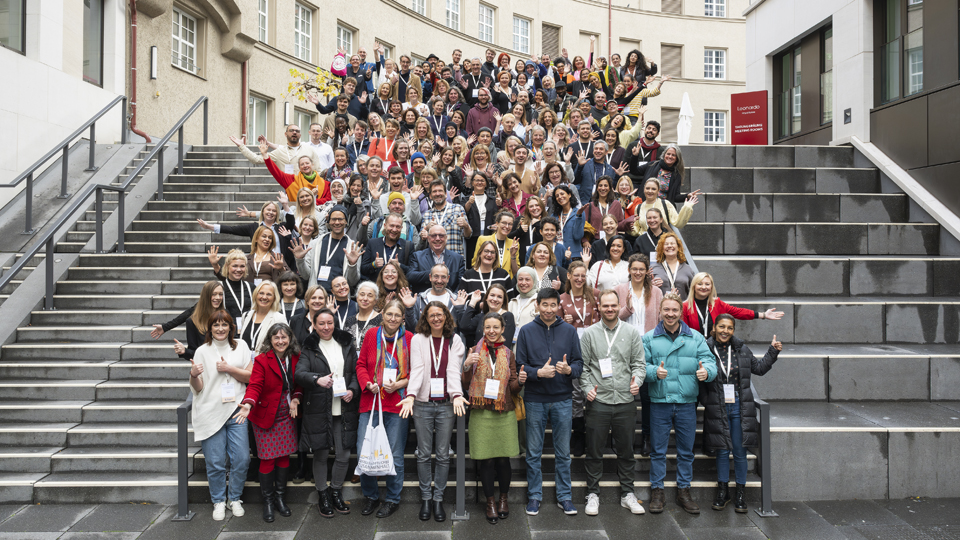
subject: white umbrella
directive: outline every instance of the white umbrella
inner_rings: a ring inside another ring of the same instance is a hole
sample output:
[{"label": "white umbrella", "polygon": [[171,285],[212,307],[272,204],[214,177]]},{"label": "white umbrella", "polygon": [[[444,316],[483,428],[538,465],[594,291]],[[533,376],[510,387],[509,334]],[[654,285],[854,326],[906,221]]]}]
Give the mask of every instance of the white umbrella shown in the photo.
[{"label": "white umbrella", "polygon": [[677,127],[678,144],[683,145],[689,144],[690,137],[692,130],[692,124],[694,113],[689,97],[688,93],[684,91],[681,108],[679,114],[679,119]]}]

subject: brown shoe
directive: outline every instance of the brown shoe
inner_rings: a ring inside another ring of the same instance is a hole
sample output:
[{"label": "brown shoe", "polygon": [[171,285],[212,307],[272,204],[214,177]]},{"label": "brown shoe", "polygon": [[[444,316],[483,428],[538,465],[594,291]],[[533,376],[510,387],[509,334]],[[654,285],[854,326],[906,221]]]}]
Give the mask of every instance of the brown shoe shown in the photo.
[{"label": "brown shoe", "polygon": [[678,488],[676,501],[678,505],[688,513],[693,514],[700,514],[700,509],[696,502],[691,497],[689,488]]},{"label": "brown shoe", "polygon": [[663,512],[665,503],[664,488],[653,488],[651,491],[651,499],[649,505],[649,511],[654,514],[658,514]]},{"label": "brown shoe", "polygon": [[500,519],[507,519],[509,515],[508,496],[507,494],[501,492],[499,500],[497,504],[497,514]]},{"label": "brown shoe", "polygon": [[485,515],[488,522],[492,524],[498,523],[497,505],[496,501],[494,497],[489,497],[487,498]]}]

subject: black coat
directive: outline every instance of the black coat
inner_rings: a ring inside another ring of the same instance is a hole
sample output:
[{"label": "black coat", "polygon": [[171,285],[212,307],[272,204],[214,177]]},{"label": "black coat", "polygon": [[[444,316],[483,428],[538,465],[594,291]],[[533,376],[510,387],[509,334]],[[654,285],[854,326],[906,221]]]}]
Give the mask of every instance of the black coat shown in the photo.
[{"label": "black coat", "polygon": [[[382,258],[385,251],[388,252],[393,251],[386,248],[384,237],[380,237],[370,239],[361,257],[361,261],[360,273],[365,280],[376,281],[383,267],[375,267],[375,260],[378,253]],[[415,246],[411,241],[400,238],[395,246],[397,248],[394,254],[400,265],[405,275],[410,272],[410,263],[411,257],[415,250]]]},{"label": "black coat", "polygon": [[[740,404],[742,439],[742,446],[746,448],[755,448],[759,446],[759,430],[756,405],[750,385],[751,374],[762,376],[770,370],[778,357],[779,351],[771,345],[762,359],[756,358],[748,346],[741,340],[735,336],[731,338],[733,350],[731,371],[739,367],[740,383]],[[733,450],[729,423],[725,408],[722,378],[722,370],[719,366],[720,360],[715,358],[718,364],[717,370],[720,374],[712,383],[700,383],[699,401],[704,407],[703,434],[705,438],[705,446],[710,449]],[[707,344],[713,352],[715,341],[712,336],[707,340]]]},{"label": "black coat", "polygon": [[[320,387],[316,380],[330,374],[331,370],[328,362],[319,348],[319,335],[315,333],[309,336],[303,346],[295,372],[295,382],[303,389],[302,418],[300,444],[300,451],[316,451],[331,447],[334,442],[332,429],[333,421],[332,405],[333,401],[333,389]],[[332,337],[341,346],[344,361],[343,372],[347,389],[353,392],[353,397],[350,402],[341,402],[342,436],[343,447],[350,449],[356,447],[359,418],[360,388],[356,374],[357,352],[352,335],[347,331],[335,330]]]},{"label": "black coat", "polygon": [[[660,160],[639,164],[639,156],[634,156],[632,152],[628,154],[629,170],[629,174],[635,188],[641,193],[643,192],[643,186],[647,179],[652,178],[657,178],[660,171],[664,168],[662,160]],[[666,198],[668,202],[681,203],[685,202],[687,195],[686,193],[681,193],[682,176],[674,171],[671,179]]]}]

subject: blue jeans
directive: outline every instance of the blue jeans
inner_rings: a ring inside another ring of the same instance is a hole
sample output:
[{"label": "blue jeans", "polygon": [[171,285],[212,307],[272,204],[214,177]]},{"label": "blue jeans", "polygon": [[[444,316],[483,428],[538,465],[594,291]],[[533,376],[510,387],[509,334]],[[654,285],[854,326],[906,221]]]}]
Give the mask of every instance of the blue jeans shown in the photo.
[{"label": "blue jeans", "polygon": [[[209,488],[212,502],[237,501],[241,499],[250,459],[248,429],[246,424],[238,424],[230,417],[217,433],[200,442],[204,454]],[[229,497],[227,491],[227,470],[229,462]]]},{"label": "blue jeans", "polygon": [[663,488],[666,474],[666,457],[671,427],[675,432],[675,440],[677,452],[677,488],[689,488],[692,480],[693,449],[696,432],[696,403],[673,404],[669,403],[651,403],[651,415],[650,419],[652,443],[652,451],[650,457],[650,476],[651,488]]},{"label": "blue jeans", "polygon": [[[741,423],[740,402],[739,397],[734,404],[725,404],[732,442],[736,483],[745,485],[748,466],[746,456],[746,450],[742,445],[743,441]],[[730,450],[717,450],[717,464],[718,482],[723,483],[729,482],[730,465],[729,460]]]},{"label": "blue jeans", "polygon": [[[416,401],[413,406],[413,416],[418,444],[416,453],[418,477],[422,500],[442,501],[449,474],[450,448],[450,441],[456,418],[453,411],[453,405],[449,402],[424,402]],[[431,457],[435,452],[436,460],[435,472],[431,476]]]},{"label": "blue jeans", "polygon": [[541,460],[546,426],[548,419],[552,428],[556,473],[556,490],[558,503],[572,499],[571,486],[571,473],[570,442],[572,427],[572,398],[563,401],[550,403],[525,402],[526,412],[526,430],[527,444],[526,459],[527,467],[528,499],[542,500],[542,479]]},{"label": "blue jeans", "polygon": [[[404,469],[403,453],[408,433],[408,420],[400,418],[399,413],[391,413],[383,412],[383,420],[385,429],[390,445],[396,471],[396,475],[384,477],[387,489],[386,502],[400,503],[400,493],[403,485]],[[361,485],[363,496],[372,499],[379,499],[379,492],[377,478],[361,474]],[[360,413],[358,432],[358,445],[362,446],[370,417],[373,413],[373,427],[379,426],[379,413],[375,412]]]}]

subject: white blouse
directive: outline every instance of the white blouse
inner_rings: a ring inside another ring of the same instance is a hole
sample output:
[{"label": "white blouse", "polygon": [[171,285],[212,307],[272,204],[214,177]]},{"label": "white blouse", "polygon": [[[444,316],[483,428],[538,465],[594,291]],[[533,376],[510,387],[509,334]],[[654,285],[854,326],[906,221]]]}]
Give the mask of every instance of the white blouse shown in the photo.
[{"label": "white blouse", "polygon": [[[245,393],[246,384],[234,379],[230,374],[218,372],[216,365],[221,357],[231,366],[242,369],[251,363],[250,350],[244,341],[236,339],[236,348],[231,350],[229,342],[225,340],[220,342],[213,340],[210,345],[203,344],[195,351],[194,362],[203,366],[203,371],[200,377],[203,382],[203,389],[199,393],[191,387],[193,395],[193,404],[192,421],[195,440],[199,442],[216,434],[234,414]],[[233,384],[234,400],[223,403],[221,384]]]}]

